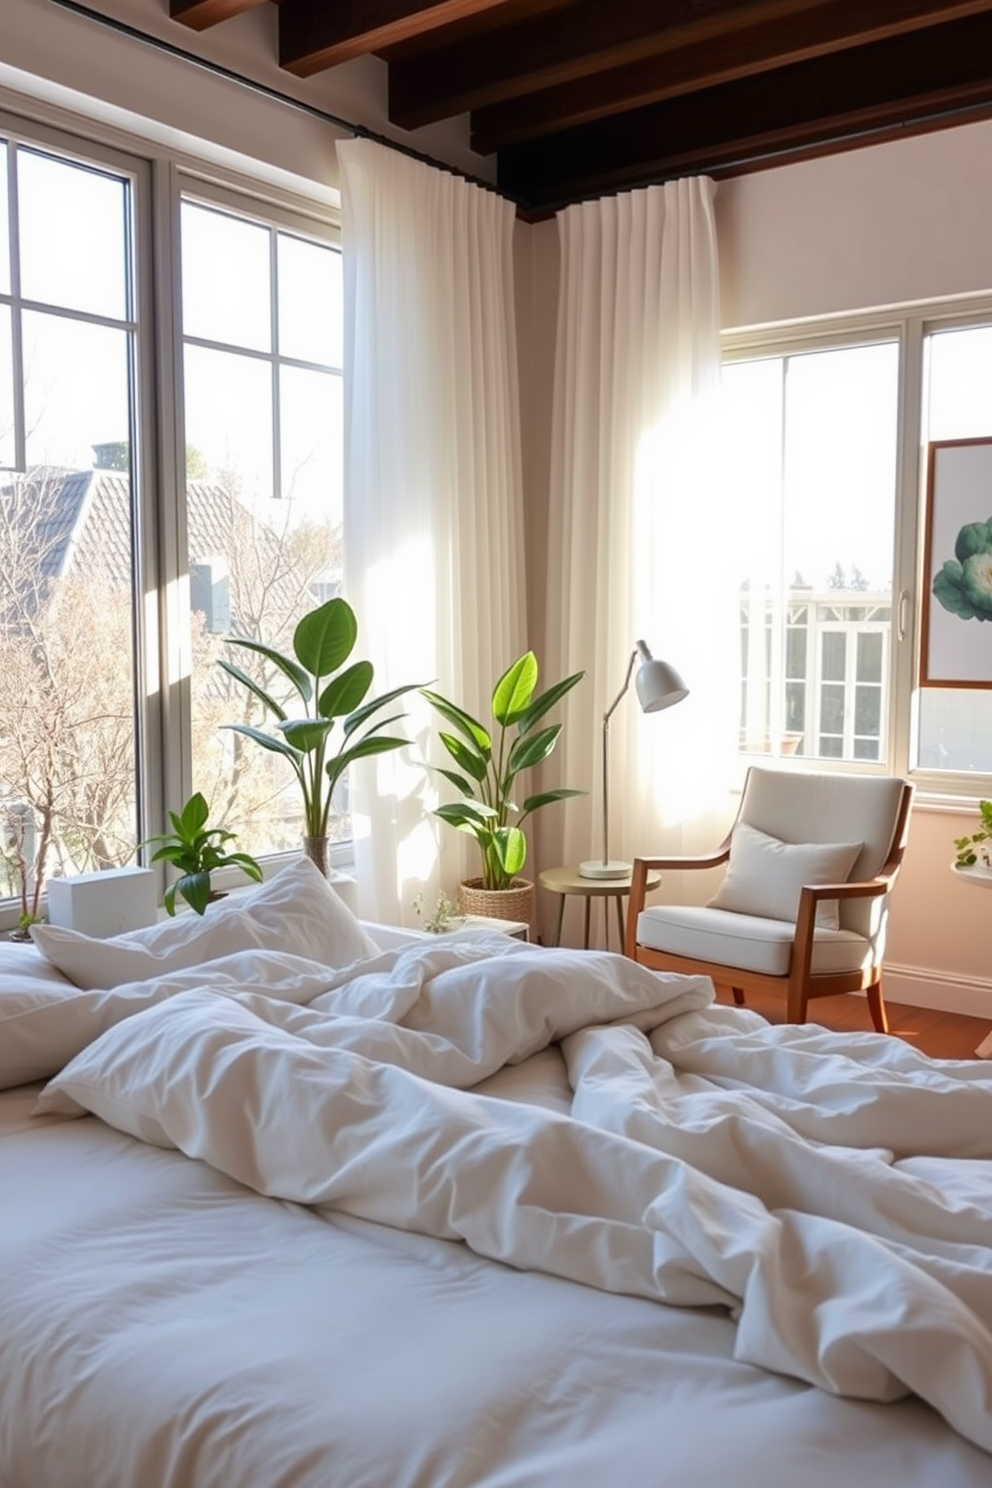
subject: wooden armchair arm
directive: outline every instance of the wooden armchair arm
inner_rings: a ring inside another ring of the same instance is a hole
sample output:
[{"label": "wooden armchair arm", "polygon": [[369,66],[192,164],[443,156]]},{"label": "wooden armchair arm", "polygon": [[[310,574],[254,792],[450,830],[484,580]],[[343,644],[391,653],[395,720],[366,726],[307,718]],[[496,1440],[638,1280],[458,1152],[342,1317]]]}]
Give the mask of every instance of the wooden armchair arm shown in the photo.
[{"label": "wooden armchair arm", "polygon": [[624,952],[627,956],[636,959],[636,920],[644,906],[647,890],[648,874],[653,871],[673,871],[706,869],[719,866],[729,860],[730,848],[729,835],[722,845],[712,853],[700,856],[692,856],[637,858],[633,862],[628,904]]},{"label": "wooden armchair arm", "polygon": [[891,890],[898,872],[899,862],[885,864],[878,875],[871,879],[850,881],[832,884],[804,885],[801,890],[790,972],[790,980],[794,978],[806,982],[810,973],[816,921],[816,912],[819,902],[830,899],[847,900],[883,897]]}]

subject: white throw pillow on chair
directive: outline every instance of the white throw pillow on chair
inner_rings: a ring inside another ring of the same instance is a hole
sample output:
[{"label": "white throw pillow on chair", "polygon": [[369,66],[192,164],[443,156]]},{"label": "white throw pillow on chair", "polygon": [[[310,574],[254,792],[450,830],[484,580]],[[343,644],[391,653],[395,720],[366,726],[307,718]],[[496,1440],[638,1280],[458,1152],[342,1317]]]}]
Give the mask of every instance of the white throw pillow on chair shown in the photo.
[{"label": "white throw pillow on chair", "polygon": [[[801,888],[806,885],[846,882],[863,847],[862,843],[822,843],[800,844],[784,842],[742,822],[734,829],[727,872],[721,887],[707,906],[749,915],[795,922],[797,918]],[[839,908],[836,900],[826,900],[817,905],[816,923],[819,928],[839,929]]]}]

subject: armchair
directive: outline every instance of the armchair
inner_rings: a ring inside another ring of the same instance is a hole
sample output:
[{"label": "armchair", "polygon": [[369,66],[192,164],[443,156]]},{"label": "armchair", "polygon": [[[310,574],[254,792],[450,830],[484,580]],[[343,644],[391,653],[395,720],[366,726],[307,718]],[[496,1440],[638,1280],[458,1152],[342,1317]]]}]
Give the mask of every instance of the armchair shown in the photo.
[{"label": "armchair", "polygon": [[[777,992],[785,997],[787,1021],[805,1023],[809,999],[864,990],[875,1030],[889,1031],[882,987],[882,965],[890,895],[904,857],[913,787],[899,778],[803,773],[754,767],[749,770],[735,824],[719,849],[702,857],[643,857],[634,860],[626,926],[624,954],[653,969],[709,975],[716,984],[729,988],[740,1005],[748,992]],[[645,905],[649,872],[706,869],[726,863],[729,869],[717,894],[707,905]]]}]

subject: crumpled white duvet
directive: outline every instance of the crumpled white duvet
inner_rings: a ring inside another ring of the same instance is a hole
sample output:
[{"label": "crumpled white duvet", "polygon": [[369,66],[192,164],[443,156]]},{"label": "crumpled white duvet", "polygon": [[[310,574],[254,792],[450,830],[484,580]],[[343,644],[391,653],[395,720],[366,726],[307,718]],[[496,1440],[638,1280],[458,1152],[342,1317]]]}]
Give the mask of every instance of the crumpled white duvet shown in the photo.
[{"label": "crumpled white duvet", "polygon": [[[683,1306],[723,1304],[737,1317],[737,1358],[844,1395],[883,1401],[918,1393],[963,1435],[992,1452],[992,1193],[986,1167],[967,1160],[992,1157],[992,1073],[980,1062],[933,1062],[895,1039],[829,1034],[813,1027],[772,1028],[747,1011],[714,1007],[708,979],[657,975],[617,955],[533,948],[501,937],[455,937],[387,953],[336,974],[305,964],[294,979],[283,956],[267,984],[265,954],[259,953],[249,993],[208,966],[175,979],[175,994],[96,1037],[44,1090],[38,1111],[90,1112],[146,1141],[178,1148],[262,1193],[466,1243],[481,1255],[602,1288]],[[570,1115],[477,1093],[471,1087],[554,1042],[560,1042],[573,1094]]]}]

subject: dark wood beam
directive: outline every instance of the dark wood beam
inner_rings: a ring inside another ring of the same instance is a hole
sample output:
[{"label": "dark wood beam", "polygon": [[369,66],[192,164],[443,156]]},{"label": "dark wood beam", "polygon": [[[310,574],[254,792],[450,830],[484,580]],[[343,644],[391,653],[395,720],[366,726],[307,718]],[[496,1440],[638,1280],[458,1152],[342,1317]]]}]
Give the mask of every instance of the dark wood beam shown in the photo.
[{"label": "dark wood beam", "polygon": [[507,148],[498,154],[498,187],[533,213],[606,191],[630,188],[692,172],[732,174],[783,158],[805,158],[881,138],[992,115],[992,15],[987,13],[922,31],[658,103]]},{"label": "dark wood beam", "polygon": [[[494,153],[510,144],[702,89],[713,87],[831,53],[924,29],[927,24],[958,18],[959,6],[935,6],[927,0],[890,4],[847,0],[808,8],[804,14],[761,25],[728,37],[722,46],[690,46],[513,100],[475,109],[471,121],[471,146],[480,154]],[[992,4],[971,7],[969,15],[992,11]]]},{"label": "dark wood beam", "polygon": [[338,64],[407,40],[505,3],[507,0],[332,0],[287,0],[279,7],[279,35],[280,65],[298,77],[307,77]]},{"label": "dark wood beam", "polygon": [[266,0],[170,0],[169,11],[171,19],[178,21],[196,31],[202,31],[266,2]]},{"label": "dark wood beam", "polygon": [[407,129],[472,110],[475,147],[484,153],[512,141],[641,104],[726,82],[771,68],[992,9],[992,0],[810,0],[713,1],[703,10],[666,7],[640,0],[604,7],[600,0],[579,0],[563,15],[538,16],[505,28],[495,36],[451,43],[423,56],[391,62],[389,78],[389,119]]}]

